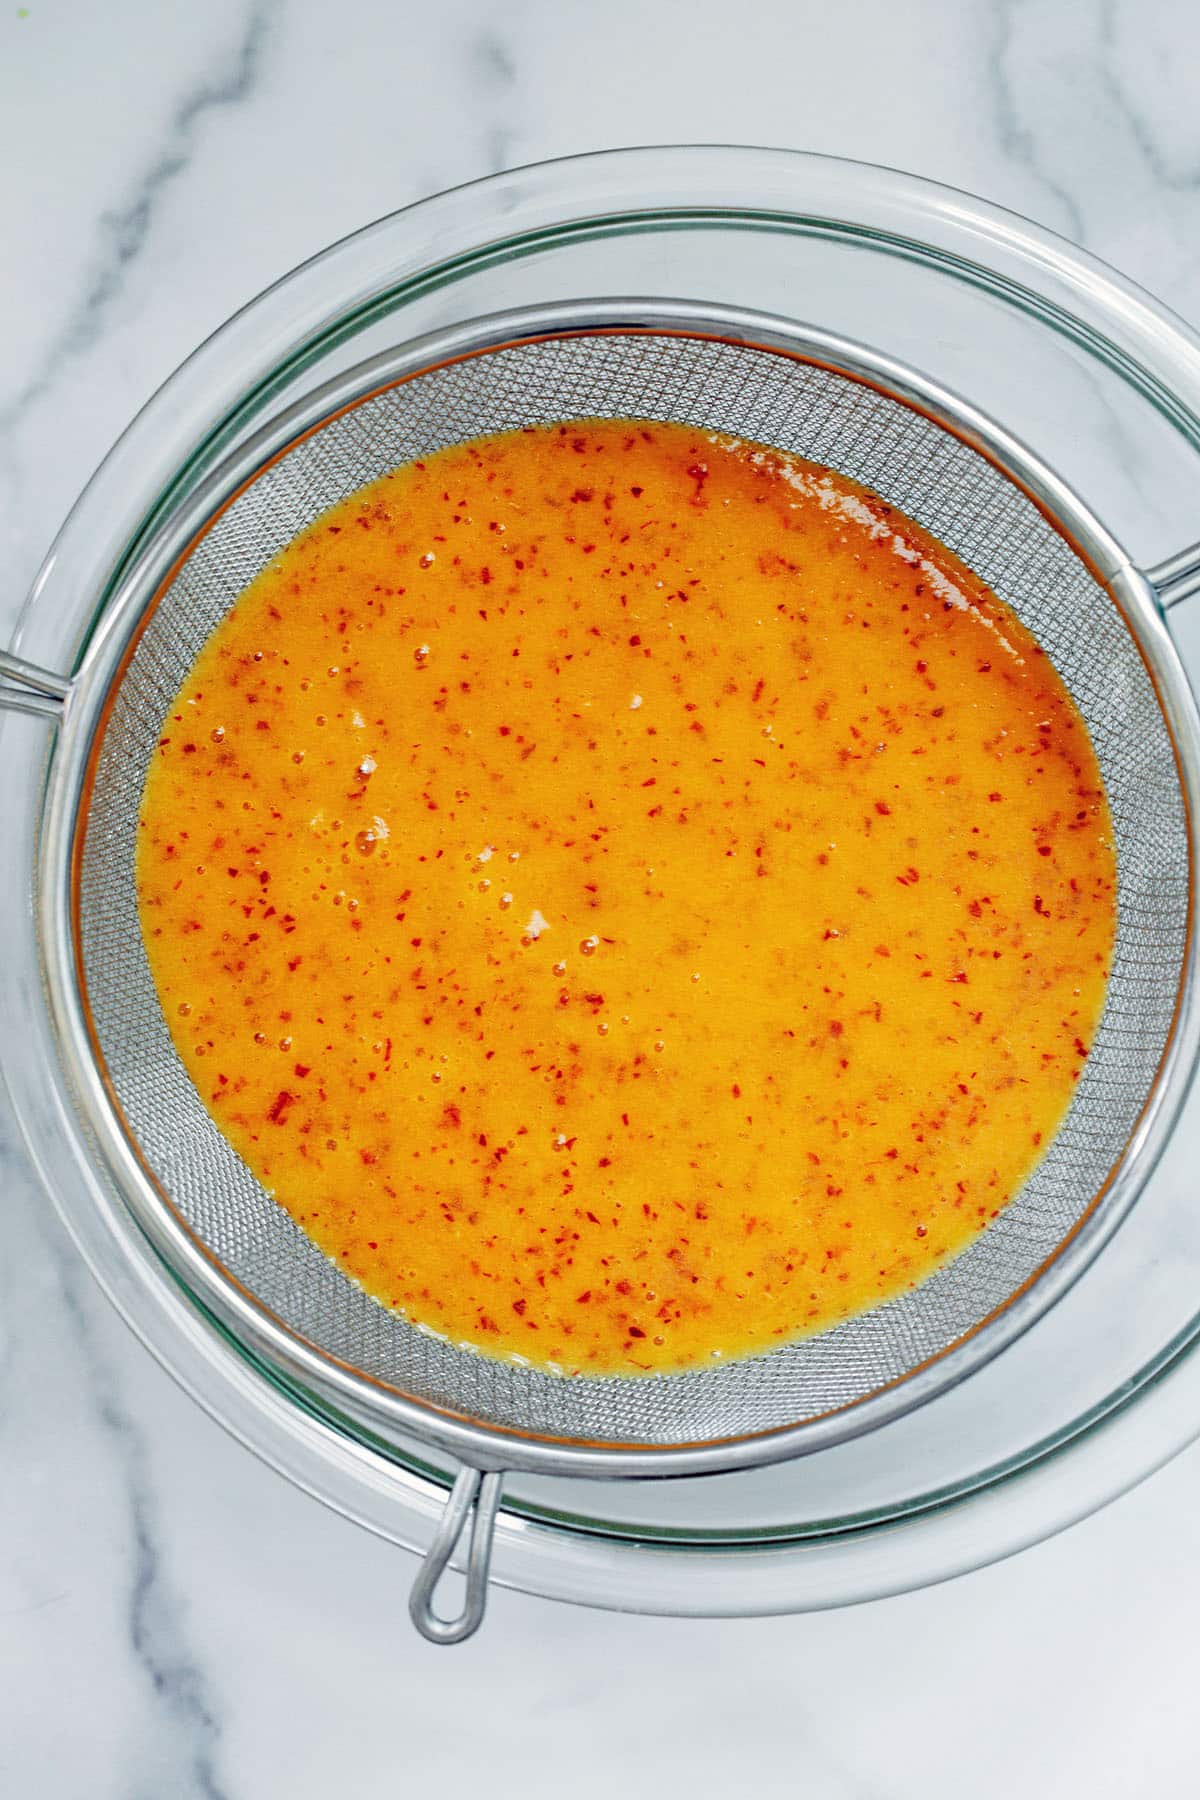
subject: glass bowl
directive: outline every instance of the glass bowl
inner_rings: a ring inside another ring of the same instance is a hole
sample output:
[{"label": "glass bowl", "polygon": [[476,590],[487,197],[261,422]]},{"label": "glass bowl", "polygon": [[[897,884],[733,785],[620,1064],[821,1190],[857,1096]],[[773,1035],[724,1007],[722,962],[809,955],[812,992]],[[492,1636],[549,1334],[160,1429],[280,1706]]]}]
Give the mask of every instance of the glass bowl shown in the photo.
[{"label": "glass bowl", "polygon": [[[110,453],[71,513],[34,584],[14,647],[35,664],[71,672],[113,588],[152,530],[189,498],[218,461],[286,405],[372,353],[484,313],[551,300],[675,296],[797,317],[897,357],[988,411],[1061,474],[1144,568],[1164,563],[1200,535],[1200,343],[1161,306],[1072,246],[985,202],[891,171],[788,152],[698,147],[611,152],[513,171],[420,203],[357,234],[287,276],[225,325],[165,384]],[[1073,1521],[1158,1466],[1200,1430],[1200,1360],[1189,1355],[1200,1327],[1200,1227],[1187,1180],[1200,1122],[1193,1100],[1128,1222],[1071,1291],[1015,1344],[964,1384],[904,1418],[842,1446],[752,1473],[643,1483],[510,1477],[496,1539],[495,1578],[551,1597],[651,1611],[749,1614],[843,1604],[937,1580],[1012,1551]],[[65,1084],[40,977],[32,895],[46,732],[35,721],[8,719],[3,726],[6,769],[0,816],[9,854],[0,873],[12,1030],[3,1071],[32,1156],[82,1253],[128,1323],[197,1400],[258,1454],[336,1509],[401,1544],[427,1547],[455,1471],[415,1444],[379,1441],[247,1355],[170,1275],[98,1168]],[[1183,656],[1200,667],[1200,638],[1186,611],[1172,616]]]}]

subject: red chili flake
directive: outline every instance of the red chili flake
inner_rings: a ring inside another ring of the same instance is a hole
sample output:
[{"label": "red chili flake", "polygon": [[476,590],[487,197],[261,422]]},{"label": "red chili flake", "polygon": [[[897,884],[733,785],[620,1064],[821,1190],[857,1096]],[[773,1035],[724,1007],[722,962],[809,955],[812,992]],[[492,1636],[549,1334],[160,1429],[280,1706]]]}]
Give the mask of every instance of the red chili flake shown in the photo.
[{"label": "red chili flake", "polygon": [[629,1336],[636,1339],[643,1339],[646,1335],[643,1329],[631,1324],[628,1328]]},{"label": "red chili flake", "polygon": [[512,1310],[519,1316],[523,1316],[526,1310],[527,1301],[523,1298],[512,1303]]},{"label": "red chili flake", "polygon": [[835,1038],[839,1038],[843,1033],[843,1024],[840,1020],[832,1019],[829,1023],[828,1027],[830,1035]]},{"label": "red chili flake", "polygon": [[363,1164],[369,1166],[374,1165],[377,1161],[376,1153],[368,1149],[360,1149],[359,1154]]},{"label": "red chili flake", "polygon": [[988,801],[991,803],[997,803],[1001,801],[1002,795],[998,792],[990,792],[988,795]]},{"label": "red chili flake", "polygon": [[294,1066],[294,1073],[298,1078],[303,1079],[307,1077],[311,1071],[311,1065],[304,1065],[297,1062]]},{"label": "red chili flake", "polygon": [[741,1086],[734,1082],[731,1087],[731,1093],[733,1097],[740,1098],[742,1093]]},{"label": "red chili flake", "polygon": [[1052,853],[1052,847],[1049,845],[1038,845],[1038,854],[1043,857],[1049,857]]},{"label": "red chili flake", "polygon": [[884,816],[889,815],[891,811],[890,805],[884,801],[875,801],[874,808],[877,814]]},{"label": "red chili flake", "polygon": [[277,1124],[283,1123],[286,1110],[296,1097],[286,1090],[281,1090],[269,1110],[267,1115],[270,1121]]}]

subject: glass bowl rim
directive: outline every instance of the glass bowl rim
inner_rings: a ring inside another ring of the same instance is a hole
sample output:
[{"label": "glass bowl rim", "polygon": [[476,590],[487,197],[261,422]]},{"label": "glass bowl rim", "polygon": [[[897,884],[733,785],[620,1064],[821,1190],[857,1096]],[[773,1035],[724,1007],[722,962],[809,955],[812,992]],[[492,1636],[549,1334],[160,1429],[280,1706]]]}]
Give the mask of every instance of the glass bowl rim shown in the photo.
[{"label": "glass bowl rim", "polygon": [[[1031,271],[1038,270],[1049,286],[1080,294],[1095,304],[1107,300],[1111,337],[1076,320],[1085,338],[1108,360],[1114,344],[1124,358],[1129,354],[1122,337],[1140,338],[1148,359],[1137,384],[1157,406],[1160,392],[1168,397],[1161,409],[1195,448],[1200,445],[1200,345],[1182,322],[1102,264],[1040,228],[1027,225],[1014,214],[918,178],[857,163],[795,152],[697,146],[601,152],[496,175],[420,202],[367,228],[318,255],[268,290],[223,327],[172,376],[106,458],[62,529],[34,585],[19,634],[25,652],[56,663],[62,659],[41,650],[47,607],[38,615],[37,600],[61,578],[61,565],[75,554],[71,539],[77,537],[107,480],[124,479],[124,464],[158,426],[166,407],[187,387],[191,401],[214,358],[224,354],[231,333],[263,338],[269,320],[281,306],[304,315],[305,307],[290,303],[300,288],[319,286],[337,260],[349,253],[374,252],[389,233],[409,230],[415,218],[432,221],[433,236],[444,229],[433,215],[463,208],[488,224],[504,186],[528,177],[537,189],[549,182],[549,192],[559,195],[564,175],[584,175],[583,188],[603,184],[609,171],[642,184],[643,173],[661,178],[666,162],[673,180],[702,183],[710,177],[714,157],[759,189],[780,181],[802,187],[804,176],[828,195],[851,192],[865,205],[861,183],[866,180],[874,215],[886,215],[894,226],[905,212],[945,238],[960,238],[960,248],[981,238]],[[825,224],[895,254],[911,253],[920,260],[937,262],[968,280],[980,281],[989,271],[969,257],[894,230],[889,241],[884,217],[874,216],[866,227],[830,217]],[[257,387],[238,389],[237,410],[209,411],[208,433],[192,439],[195,458],[211,455],[223,435],[236,432],[238,418],[252,402],[262,403],[288,365],[268,356]],[[766,230],[796,229],[798,218],[758,208],[704,210],[705,223],[745,221]],[[187,458],[144,511],[135,532],[125,538],[124,551],[132,553],[162,504],[169,503],[178,483],[194,477],[195,461]],[[314,358],[329,347],[329,333],[349,329],[348,320],[361,319],[361,309],[349,312],[335,308],[323,331],[300,332],[294,355]],[[1031,309],[1044,319],[1062,309],[1052,295],[1043,294]],[[375,309],[396,296],[392,287],[369,294],[361,305]],[[117,1306],[138,1330],[126,1283],[115,1283],[124,1290]],[[994,286],[1011,302],[1015,285],[1009,276],[994,273]],[[111,559],[101,604],[123,565],[123,556]],[[640,228],[654,229],[655,221],[644,207],[632,215]],[[488,240],[491,252],[503,255],[511,239]],[[1146,1370],[1146,1384],[1162,1379],[1165,1365]],[[184,407],[189,430],[195,425],[195,407]],[[170,1353],[159,1343],[155,1352],[171,1366]],[[1064,1442],[1077,1442],[1080,1433],[1073,1429],[1064,1434]],[[1106,1407],[1102,1416],[1112,1422],[1117,1410]],[[1184,1352],[1178,1345],[1172,1354],[1172,1365]],[[210,1411],[220,1412],[211,1401],[199,1396]],[[545,203],[545,192],[534,194],[535,204]],[[682,213],[677,205],[670,217],[677,223]],[[1085,1431],[1099,1427],[1098,1420],[1080,1427]],[[1034,301],[1037,290],[1027,289],[1026,297]],[[87,630],[75,640],[82,649]],[[817,214],[805,215],[813,229]],[[874,1527],[857,1526],[856,1536]],[[996,1479],[1013,1480],[1011,1470]],[[1062,330],[1061,319],[1048,321]]]}]

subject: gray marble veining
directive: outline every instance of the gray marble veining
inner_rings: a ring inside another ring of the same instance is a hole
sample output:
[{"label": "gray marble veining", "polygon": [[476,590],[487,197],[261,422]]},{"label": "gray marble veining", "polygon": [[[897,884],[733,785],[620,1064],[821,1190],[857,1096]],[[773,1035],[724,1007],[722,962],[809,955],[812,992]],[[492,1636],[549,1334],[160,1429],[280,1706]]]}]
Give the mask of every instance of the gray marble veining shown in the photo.
[{"label": "gray marble veining", "polygon": [[107,311],[121,290],[127,268],[142,252],[151,235],[163,193],[190,166],[200,134],[214,128],[221,112],[251,99],[258,84],[271,26],[280,11],[280,0],[252,0],[238,41],[227,51],[216,51],[211,69],[192,83],[174,106],[167,128],[144,167],[136,172],[128,195],[100,217],[95,245],[82,284],[38,362],[24,374],[23,384],[0,407],[0,432],[11,432],[31,406],[41,401],[70,370],[79,353],[94,346],[104,333]]},{"label": "gray marble veining", "polygon": [[[117,1324],[36,1185],[0,1094],[0,1792],[17,1800],[306,1800],[419,1787],[525,1796],[736,1792],[842,1800],[944,1800],[1029,1792],[1183,1798],[1195,1791],[1191,1707],[1200,1664],[1189,1622],[1200,1603],[1200,1524],[1194,1455],[1066,1538],[942,1590],[829,1617],[687,1624],[591,1616],[499,1594],[486,1637],[447,1658],[414,1640],[403,1616],[409,1561],[309,1503],[214,1430]],[[844,0],[769,0],[739,13],[710,0],[612,0],[602,9],[452,0],[426,10],[375,0],[336,10],[318,0],[218,0],[204,9],[165,8],[155,0],[29,0],[0,19],[0,154],[20,175],[3,198],[10,283],[0,290],[0,537],[5,553],[0,642],[57,523],[99,455],[169,368],[234,306],[306,253],[420,193],[521,161],[614,143],[724,139],[795,144],[914,168],[1036,214],[1200,318],[1200,20],[1190,0]],[[0,970],[0,1055],[13,1047]]]}]

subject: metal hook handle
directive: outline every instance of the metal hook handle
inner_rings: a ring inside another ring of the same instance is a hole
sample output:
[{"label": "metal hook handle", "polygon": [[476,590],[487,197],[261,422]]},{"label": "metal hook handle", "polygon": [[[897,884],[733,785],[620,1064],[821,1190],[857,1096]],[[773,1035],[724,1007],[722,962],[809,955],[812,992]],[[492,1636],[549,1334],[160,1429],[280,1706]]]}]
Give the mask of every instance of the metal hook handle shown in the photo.
[{"label": "metal hook handle", "polygon": [[[416,1628],[429,1642],[446,1645],[462,1642],[476,1631],[483,1619],[495,1521],[501,1495],[503,1473],[466,1467],[460,1470],[435,1535],[411,1591],[409,1611]],[[472,1520],[466,1575],[466,1594],[463,1610],[456,1619],[445,1620],[433,1608],[434,1593],[471,1514]]]},{"label": "metal hook handle", "polygon": [[1161,605],[1167,609],[1200,592],[1200,543],[1189,546],[1145,572],[1146,578],[1156,591]]},{"label": "metal hook handle", "polygon": [[57,721],[61,715],[63,705],[70,691],[71,684],[69,680],[8,653],[0,652],[0,712],[5,709]]}]

